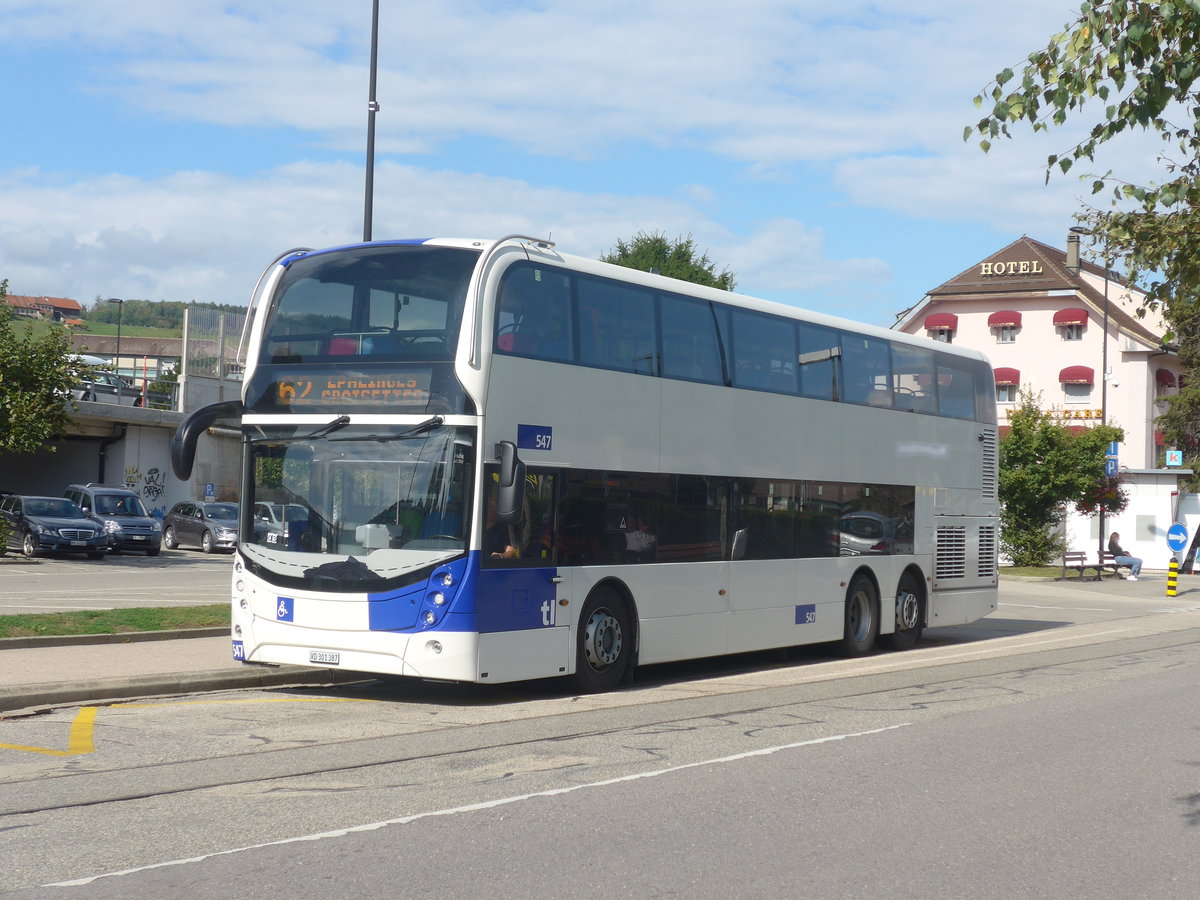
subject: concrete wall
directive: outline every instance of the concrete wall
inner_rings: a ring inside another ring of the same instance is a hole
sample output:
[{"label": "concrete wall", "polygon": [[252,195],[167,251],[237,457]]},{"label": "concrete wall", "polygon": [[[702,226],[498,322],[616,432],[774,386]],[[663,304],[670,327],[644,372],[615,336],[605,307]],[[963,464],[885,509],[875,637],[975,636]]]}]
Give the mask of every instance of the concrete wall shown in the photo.
[{"label": "concrete wall", "polygon": [[126,485],[139,494],[148,508],[161,517],[177,501],[203,498],[206,482],[215,484],[217,499],[237,501],[240,482],[241,444],[235,433],[200,436],[192,477],[186,483],[176,479],[171,470],[169,451],[171,436],[184,417],[180,413],[80,402],[72,417],[73,434],[55,440],[53,452],[17,455],[0,455],[0,490],[29,494],[60,496],[70,483],[100,482]]}]

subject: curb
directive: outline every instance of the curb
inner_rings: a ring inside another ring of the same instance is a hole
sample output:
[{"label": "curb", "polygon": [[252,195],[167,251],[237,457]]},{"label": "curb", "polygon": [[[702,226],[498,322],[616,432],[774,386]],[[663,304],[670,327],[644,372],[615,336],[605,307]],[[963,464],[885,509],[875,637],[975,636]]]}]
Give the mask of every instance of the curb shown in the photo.
[{"label": "curb", "polygon": [[116,643],[135,643],[148,641],[228,636],[230,632],[229,625],[215,627],[180,629],[159,631],[72,635],[29,636],[6,638],[0,638],[0,650]]},{"label": "curb", "polygon": [[270,667],[247,666],[246,670],[226,669],[197,672],[100,679],[89,682],[60,682],[0,687],[0,713],[30,713],[42,708],[80,703],[94,704],[103,701],[171,696],[202,692],[287,685],[319,685],[342,684],[372,680],[376,677],[368,674],[292,666]]}]

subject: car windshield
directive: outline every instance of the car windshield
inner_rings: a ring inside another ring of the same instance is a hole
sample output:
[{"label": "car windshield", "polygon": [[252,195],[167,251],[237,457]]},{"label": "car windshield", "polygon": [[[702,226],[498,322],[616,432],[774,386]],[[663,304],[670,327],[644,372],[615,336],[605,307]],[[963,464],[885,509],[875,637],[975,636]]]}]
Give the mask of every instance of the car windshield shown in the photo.
[{"label": "car windshield", "polygon": [[73,501],[53,498],[30,498],[25,500],[25,514],[31,516],[39,516],[63,518],[84,518],[83,513]]},{"label": "car windshield", "polygon": [[221,504],[206,504],[204,508],[205,514],[208,518],[215,519],[219,519],[236,520],[238,516],[236,504]]},{"label": "car windshield", "polygon": [[97,494],[94,499],[95,505],[95,514],[104,515],[138,517],[146,517],[148,514],[140,499],[135,496],[108,494]]},{"label": "car windshield", "polygon": [[253,492],[259,503],[270,504],[285,528],[259,526],[242,535],[242,549],[248,561],[283,576],[314,583],[331,590],[357,591],[464,552],[469,524],[468,501],[473,461],[473,431],[440,426],[409,437],[399,437],[406,426],[392,427],[393,438],[377,427],[366,430],[351,426],[311,440],[295,440],[298,428],[311,431],[311,426],[280,429],[253,444]]}]

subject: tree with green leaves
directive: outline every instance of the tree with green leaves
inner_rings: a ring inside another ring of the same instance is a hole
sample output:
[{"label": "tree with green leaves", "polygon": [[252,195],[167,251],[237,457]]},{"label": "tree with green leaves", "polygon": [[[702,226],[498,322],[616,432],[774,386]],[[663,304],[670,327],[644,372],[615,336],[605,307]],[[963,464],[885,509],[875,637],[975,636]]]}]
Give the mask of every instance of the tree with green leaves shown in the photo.
[{"label": "tree with green leaves", "polygon": [[1092,162],[1100,146],[1124,133],[1138,128],[1160,137],[1162,180],[1136,184],[1111,171],[1084,174],[1094,195],[1110,191],[1110,208],[1087,207],[1076,217],[1089,227],[1098,246],[1126,272],[1127,282],[1146,290],[1146,306],[1161,308],[1189,378],[1158,423],[1170,443],[1184,450],[1193,469],[1200,469],[1200,82],[1200,1],[1151,3],[1128,0],[1083,0],[1077,17],[1020,65],[1003,69],[975,100],[977,107],[991,106],[983,119],[965,129],[964,140],[978,134],[984,153],[998,137],[1011,138],[1010,128],[1025,123],[1036,133],[1079,120],[1091,126],[1084,138],[1047,158],[1046,179]]},{"label": "tree with green leaves", "polygon": [[735,275],[727,268],[717,274],[715,264],[709,258],[707,253],[698,253],[694,240],[690,235],[686,238],[680,237],[672,241],[663,234],[640,232],[629,241],[618,240],[615,249],[599,257],[602,261],[645,271],[655,270],[662,275],[694,283],[731,291],[735,285]]},{"label": "tree with green leaves", "polygon": [[1118,512],[1125,504],[1125,493],[1118,483],[1104,477],[1105,450],[1109,442],[1123,440],[1123,429],[1113,425],[1100,425],[1075,431],[1057,422],[1054,411],[1041,410],[1040,397],[1022,389],[1009,423],[1009,431],[999,441],[999,493],[1002,504],[1001,521],[1001,547],[1015,566],[1045,565],[1064,550],[1059,532],[1068,505],[1074,504],[1084,512]]},{"label": "tree with green leaves", "polygon": [[0,282],[0,454],[13,453],[19,454],[54,450],[50,440],[67,429],[70,389],[79,382],[84,367],[78,366],[66,330],[53,327],[37,338],[27,325],[19,335],[12,307],[6,303],[7,280]]}]

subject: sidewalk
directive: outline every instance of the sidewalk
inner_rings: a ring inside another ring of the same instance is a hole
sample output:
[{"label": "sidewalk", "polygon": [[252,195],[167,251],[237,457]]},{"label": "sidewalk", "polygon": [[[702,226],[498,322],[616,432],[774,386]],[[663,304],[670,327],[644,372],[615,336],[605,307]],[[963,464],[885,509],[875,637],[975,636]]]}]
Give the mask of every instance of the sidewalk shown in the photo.
[{"label": "sidewalk", "polygon": [[251,666],[232,660],[228,627],[142,634],[0,639],[0,713],[59,705],[162,695],[289,684],[325,684],[362,678],[359,674],[294,666]]},{"label": "sidewalk", "polygon": [[[116,635],[0,639],[0,714],[75,703],[92,703],[118,699],[292,684],[328,684],[362,680],[365,676],[359,673],[294,666],[250,666],[233,660],[228,627]],[[1137,583],[1111,577],[1100,582],[1069,577],[1065,580],[1002,577],[1000,587],[1002,601],[1007,585],[1018,595],[1035,586],[1050,595],[1066,590],[1137,599],[1162,598],[1163,605],[1200,606],[1200,576],[1179,576],[1176,598],[1166,597],[1166,574],[1148,570]]]}]

